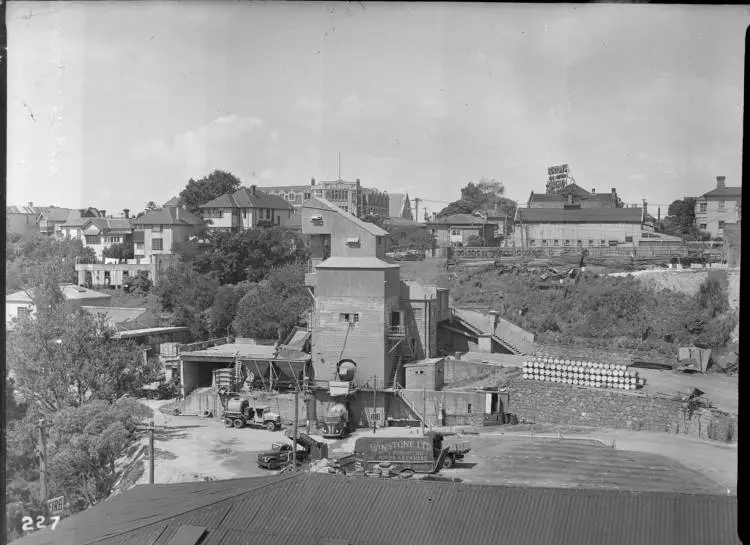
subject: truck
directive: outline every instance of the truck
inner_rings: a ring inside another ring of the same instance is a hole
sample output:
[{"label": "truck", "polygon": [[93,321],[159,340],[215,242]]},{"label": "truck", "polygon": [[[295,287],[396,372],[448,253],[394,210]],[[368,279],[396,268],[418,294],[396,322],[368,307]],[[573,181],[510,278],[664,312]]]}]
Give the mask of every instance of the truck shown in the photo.
[{"label": "truck", "polygon": [[341,404],[335,404],[329,409],[327,414],[323,420],[319,420],[316,425],[324,438],[335,439],[341,439],[351,434],[352,428],[349,416],[349,412],[345,405]]},{"label": "truck", "polygon": [[[273,443],[271,449],[266,451],[260,452],[257,457],[257,463],[259,467],[272,470],[281,468],[288,465],[292,462],[292,453],[295,448],[295,442],[291,437],[287,437],[285,441]],[[299,465],[305,462],[326,458],[328,455],[328,444],[316,441],[306,434],[302,433],[298,433],[296,444],[296,455],[295,464]]]},{"label": "truck", "polygon": [[377,466],[389,465],[392,472],[398,474],[410,474],[417,473],[434,474],[445,468],[450,468],[457,462],[464,459],[470,448],[466,443],[445,444],[445,434],[438,432],[428,432],[422,437],[361,437],[356,440],[353,454],[338,459],[338,465],[345,474],[354,472],[358,466],[366,472],[371,471]]},{"label": "truck", "polygon": [[272,411],[269,406],[261,407],[251,407],[248,400],[238,397],[234,397],[227,400],[224,412],[222,416],[226,427],[233,427],[239,429],[247,426],[259,428],[264,428],[270,431],[274,431],[279,430],[282,426],[280,415]]}]

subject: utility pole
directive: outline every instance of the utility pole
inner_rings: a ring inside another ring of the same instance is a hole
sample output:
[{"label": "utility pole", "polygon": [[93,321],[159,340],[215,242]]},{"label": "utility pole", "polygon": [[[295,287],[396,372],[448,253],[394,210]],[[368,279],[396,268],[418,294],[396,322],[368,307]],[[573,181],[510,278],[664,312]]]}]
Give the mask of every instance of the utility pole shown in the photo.
[{"label": "utility pole", "polygon": [[296,467],[297,455],[297,445],[298,423],[298,407],[299,391],[299,387],[296,387],[294,395],[294,412],[293,435],[293,450],[291,463]]},{"label": "utility pole", "polygon": [[377,380],[376,374],[373,378],[374,379],[373,386],[373,407],[372,418],[373,434],[377,433],[376,432],[376,400]]},{"label": "utility pole", "polygon": [[47,462],[45,424],[44,418],[39,419],[39,445],[40,467],[40,497],[42,505],[46,505],[48,497],[47,486]]},{"label": "utility pole", "polygon": [[422,434],[424,437],[425,431],[426,408],[426,390],[423,386],[423,404],[422,425]]},{"label": "utility pole", "polygon": [[149,450],[149,454],[150,458],[149,463],[149,484],[154,484],[155,464],[155,437],[154,439],[155,427],[153,419],[149,424],[149,431],[150,435],[149,442],[150,447]]},{"label": "utility pole", "polygon": [[415,220],[418,224],[419,222],[419,203],[423,200],[415,196],[414,200],[415,204]]}]

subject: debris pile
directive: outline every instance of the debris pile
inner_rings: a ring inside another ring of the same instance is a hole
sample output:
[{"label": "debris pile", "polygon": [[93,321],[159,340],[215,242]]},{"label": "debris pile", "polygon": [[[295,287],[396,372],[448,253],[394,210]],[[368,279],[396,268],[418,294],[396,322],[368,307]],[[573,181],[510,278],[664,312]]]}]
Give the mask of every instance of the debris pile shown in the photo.
[{"label": "debris pile", "polygon": [[646,380],[639,378],[637,371],[629,370],[628,366],[577,360],[571,360],[540,356],[534,356],[523,362],[523,379],[530,380],[547,381],[586,387],[635,390],[644,386]]}]

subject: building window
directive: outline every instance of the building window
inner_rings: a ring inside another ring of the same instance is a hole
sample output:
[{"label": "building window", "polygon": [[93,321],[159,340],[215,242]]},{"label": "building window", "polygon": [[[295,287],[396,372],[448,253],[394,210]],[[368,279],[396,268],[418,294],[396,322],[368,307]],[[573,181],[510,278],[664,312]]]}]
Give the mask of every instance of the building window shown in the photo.
[{"label": "building window", "polygon": [[162,232],[162,225],[153,225],[152,227],[152,231],[155,232]]},{"label": "building window", "polygon": [[153,238],[151,242],[152,242],[152,249],[155,250],[163,250],[163,239],[159,238]]},{"label": "building window", "polygon": [[560,240],[556,239],[553,242],[554,247],[559,245],[559,241]]},{"label": "building window", "polygon": [[27,317],[31,315],[30,308],[28,307],[19,307],[17,310],[17,315],[19,318],[23,317]]},{"label": "building window", "polygon": [[110,236],[104,238],[105,243],[120,243],[121,240],[119,236]]},{"label": "building window", "polygon": [[632,243],[633,241],[633,237],[631,236],[626,236],[625,238],[625,242],[629,242]]},{"label": "building window", "polygon": [[610,240],[609,242],[609,246],[616,246],[618,245],[618,241],[616,240]]},{"label": "building window", "polygon": [[242,210],[243,218],[246,219],[247,217],[248,210],[246,208]]},{"label": "building window", "polygon": [[472,406],[469,402],[467,410],[468,413],[472,413]]},{"label": "building window", "polygon": [[311,198],[311,193],[304,193],[304,200],[310,200]]},{"label": "building window", "polygon": [[139,249],[140,250],[144,249],[144,243],[142,242],[136,242],[135,245],[135,249]]},{"label": "building window", "polygon": [[582,246],[583,245],[583,241],[581,240],[577,240],[577,244],[578,246]]},{"label": "building window", "polygon": [[546,246],[548,242],[546,239],[542,239],[542,243],[541,241],[542,246]]},{"label": "building window", "polygon": [[565,242],[565,246],[570,246],[571,242],[571,241],[566,239]]},{"label": "building window", "polygon": [[339,321],[342,322],[354,323],[359,322],[359,314],[357,313],[340,313],[339,317]]},{"label": "building window", "polygon": [[272,212],[270,208],[267,208],[266,211],[266,219],[271,219],[272,217],[271,211]]},{"label": "building window", "polygon": [[707,225],[706,223],[702,223],[699,225],[699,229],[702,230],[707,230]]},{"label": "building window", "polygon": [[355,313],[351,316],[353,316],[352,321],[355,322],[359,322],[359,314],[357,313]]},{"label": "building window", "polygon": [[703,202],[699,203],[699,211],[700,213],[704,213],[707,212],[707,204],[706,202]]},{"label": "building window", "polygon": [[725,210],[725,204],[726,204],[724,200],[720,200],[719,202],[718,200],[718,206],[719,210]]},{"label": "building window", "polygon": [[719,221],[718,223],[718,227],[721,231],[722,230],[725,228],[725,221]]},{"label": "building window", "polygon": [[606,242],[605,240],[600,240],[600,244],[601,246],[605,246]]},{"label": "building window", "polygon": [[451,235],[454,236],[460,236],[461,234],[461,232],[460,231],[456,229],[452,229],[451,231]]},{"label": "building window", "polygon": [[535,246],[536,242],[536,240],[535,239],[531,239],[529,240],[530,246]]},{"label": "building window", "polygon": [[594,240],[593,239],[589,239],[588,241],[588,245],[591,246],[595,245],[594,244]]}]

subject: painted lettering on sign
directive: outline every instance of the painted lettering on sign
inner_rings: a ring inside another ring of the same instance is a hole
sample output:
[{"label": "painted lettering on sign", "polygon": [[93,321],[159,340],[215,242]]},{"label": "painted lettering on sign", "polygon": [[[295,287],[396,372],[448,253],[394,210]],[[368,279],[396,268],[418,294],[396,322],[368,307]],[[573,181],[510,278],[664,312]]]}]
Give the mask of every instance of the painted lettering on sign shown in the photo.
[{"label": "painted lettering on sign", "polygon": [[567,163],[562,165],[558,165],[552,166],[548,168],[548,175],[553,176],[551,175],[567,174],[568,172],[568,167]]},{"label": "painted lettering on sign", "polygon": [[354,450],[371,460],[381,460],[411,462],[431,462],[433,457],[432,442],[428,440],[413,439],[362,438],[358,439]]}]

